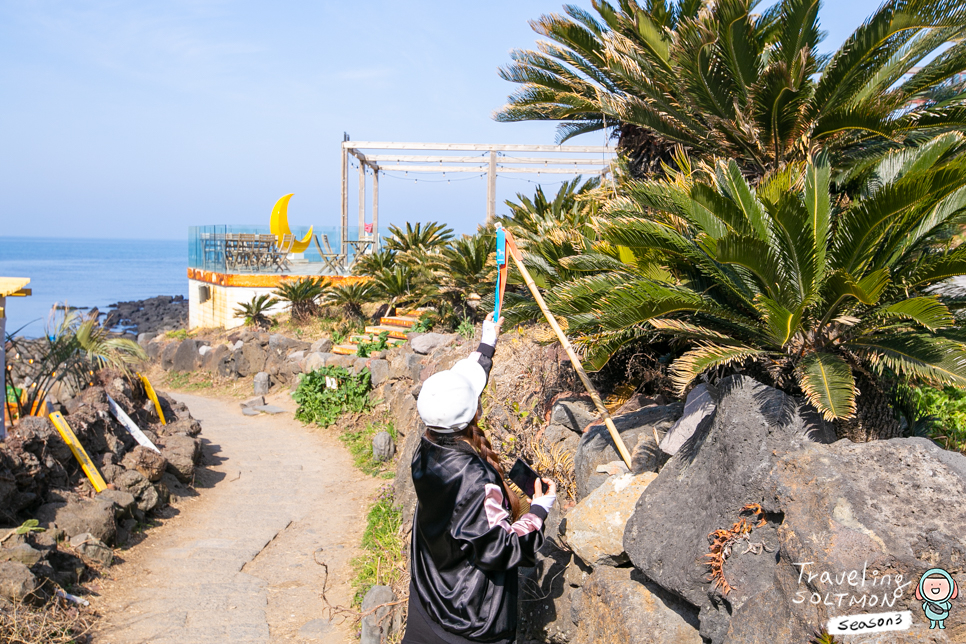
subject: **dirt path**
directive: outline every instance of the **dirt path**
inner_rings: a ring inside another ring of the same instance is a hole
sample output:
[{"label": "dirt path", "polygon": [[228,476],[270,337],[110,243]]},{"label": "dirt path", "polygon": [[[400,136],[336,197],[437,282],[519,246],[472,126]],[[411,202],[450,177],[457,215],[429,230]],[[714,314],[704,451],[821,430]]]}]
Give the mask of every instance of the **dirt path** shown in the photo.
[{"label": "dirt path", "polygon": [[326,562],[330,571],[327,596],[333,604],[348,605],[351,595],[348,581],[348,562],[355,553],[364,526],[366,506],[382,482],[358,473],[341,444],[331,435],[312,432],[293,419],[291,413],[244,417],[238,404],[177,393],[203,425],[206,464],[195,481],[202,494],[179,504],[177,515],[148,532],[143,544],[119,554],[126,560],[109,571],[93,604],[104,617],[94,644],[193,644],[293,642],[350,642],[349,628],[328,623],[323,617],[324,605],[319,596],[325,572],[315,559]]}]

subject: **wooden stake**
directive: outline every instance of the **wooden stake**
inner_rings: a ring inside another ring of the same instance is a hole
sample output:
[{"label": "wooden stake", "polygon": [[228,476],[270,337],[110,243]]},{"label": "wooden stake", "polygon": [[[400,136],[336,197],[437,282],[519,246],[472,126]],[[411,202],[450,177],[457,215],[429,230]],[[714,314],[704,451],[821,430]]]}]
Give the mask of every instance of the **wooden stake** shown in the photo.
[{"label": "wooden stake", "polygon": [[579,377],[597,409],[601,414],[606,427],[621,457],[630,471],[631,468],[631,457],[607,409],[594,386],[590,381],[575,351],[561,328],[547,306],[537,287],[523,263],[521,254],[515,243],[515,240],[509,230],[504,229],[507,249],[513,258],[526,284],[546,319],[554,331],[559,341],[567,353]]}]

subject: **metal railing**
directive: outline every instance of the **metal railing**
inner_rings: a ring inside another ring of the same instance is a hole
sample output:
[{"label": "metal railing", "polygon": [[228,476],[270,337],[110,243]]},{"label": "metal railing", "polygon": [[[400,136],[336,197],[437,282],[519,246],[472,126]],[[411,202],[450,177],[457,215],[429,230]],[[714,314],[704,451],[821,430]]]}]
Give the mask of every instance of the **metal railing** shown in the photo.
[{"label": "metal railing", "polygon": [[297,254],[292,252],[297,243],[305,240],[309,233],[308,227],[294,229],[291,235],[277,236],[271,233],[268,226],[211,225],[189,227],[189,268],[235,274],[344,275],[350,272],[352,264],[359,255],[372,251],[376,247],[379,231],[363,229],[361,237],[358,227],[350,227],[344,245],[340,243],[340,228],[313,229],[307,248]]}]

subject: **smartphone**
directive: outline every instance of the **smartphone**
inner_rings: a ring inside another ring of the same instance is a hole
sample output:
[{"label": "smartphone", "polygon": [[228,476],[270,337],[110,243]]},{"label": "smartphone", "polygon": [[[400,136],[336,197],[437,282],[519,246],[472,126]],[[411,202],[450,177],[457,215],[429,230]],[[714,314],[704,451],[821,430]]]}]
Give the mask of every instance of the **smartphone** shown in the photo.
[{"label": "smartphone", "polygon": [[518,457],[508,474],[508,478],[516,484],[528,497],[532,499],[535,491],[535,483],[539,476],[529,465]]}]

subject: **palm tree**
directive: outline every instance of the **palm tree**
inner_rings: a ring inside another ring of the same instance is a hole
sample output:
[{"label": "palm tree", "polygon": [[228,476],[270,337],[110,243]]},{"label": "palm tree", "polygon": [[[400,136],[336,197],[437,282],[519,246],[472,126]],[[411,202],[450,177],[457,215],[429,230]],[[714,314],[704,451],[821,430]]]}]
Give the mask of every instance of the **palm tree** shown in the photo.
[{"label": "palm tree", "polygon": [[362,305],[371,301],[376,295],[375,286],[370,282],[359,282],[351,284],[344,283],[334,287],[327,293],[323,301],[328,305],[341,307],[346,315],[358,319],[363,319]]},{"label": "palm tree", "polygon": [[[79,390],[92,381],[94,373],[106,368],[116,369],[126,377],[130,376],[129,368],[147,358],[142,348],[132,340],[115,336],[99,322],[96,313],[85,317],[74,311],[65,310],[62,317],[51,319],[44,337],[24,344],[22,340],[8,334],[7,340],[18,354],[32,356],[31,383],[26,389],[27,393],[25,400],[18,400],[18,413],[21,417],[34,411],[57,383],[65,382]],[[13,378],[8,369],[4,380]]]},{"label": "palm tree", "polygon": [[831,168],[824,152],[770,173],[754,188],[734,161],[694,167],[682,154],[666,179],[629,183],[626,197],[613,202],[597,223],[602,239],[593,250],[564,262],[571,268],[588,273],[550,291],[550,305],[567,319],[591,366],[599,367],[623,345],[655,333],[683,341],[687,349],[671,366],[671,375],[681,393],[702,373],[736,364],[748,366],[788,391],[800,391],[849,437],[890,436],[899,433],[880,379],[912,378],[942,385],[966,386],[966,335],[956,326],[951,305],[929,289],[948,278],[966,274],[966,245],[950,251],[937,249],[935,239],[966,220],[966,136],[950,132],[915,148],[888,152],[850,203],[838,205],[830,196]]},{"label": "palm tree", "polygon": [[522,85],[495,116],[499,121],[559,120],[558,143],[583,133],[613,128],[638,177],[660,170],[680,144],[694,160],[712,162],[715,157],[734,158],[745,175],[756,178],[788,161],[803,161],[816,144],[826,148],[836,169],[963,126],[966,109],[962,92],[939,103],[927,97],[964,69],[966,8],[963,3],[932,0],[887,0],[832,56],[821,56],[816,49],[824,37],[819,25],[820,0],[782,0],[760,14],[752,13],[758,0],[682,0],[676,4],[661,0],[619,0],[619,9],[601,0],[591,0],[597,16],[574,6],[565,6],[565,16],[550,14],[530,23],[535,31],[550,40],[538,42],[539,49],[512,51],[513,63],[500,71],[504,79]]},{"label": "palm tree", "polygon": [[324,278],[305,277],[292,281],[286,281],[279,284],[274,293],[280,299],[288,302],[292,318],[295,322],[302,322],[307,320],[318,312],[318,302],[330,288]]},{"label": "palm tree", "polygon": [[271,325],[271,320],[267,314],[269,309],[273,306],[279,303],[279,299],[266,294],[253,296],[250,302],[244,302],[239,304],[234,310],[234,316],[237,318],[243,318],[245,326],[251,326],[257,329],[268,329]]}]

